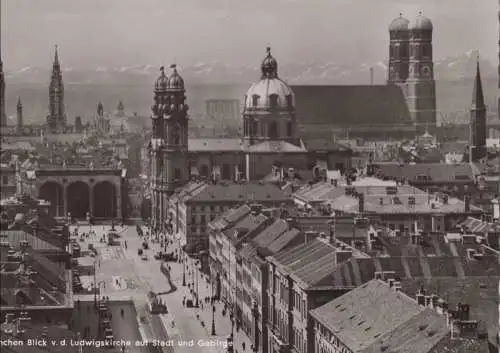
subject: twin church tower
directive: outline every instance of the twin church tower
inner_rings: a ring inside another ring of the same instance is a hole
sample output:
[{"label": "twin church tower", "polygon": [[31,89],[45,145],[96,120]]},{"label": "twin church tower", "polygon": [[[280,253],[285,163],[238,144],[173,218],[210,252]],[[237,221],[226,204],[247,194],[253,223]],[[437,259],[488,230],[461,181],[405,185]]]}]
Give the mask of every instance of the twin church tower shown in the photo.
[{"label": "twin church tower", "polygon": [[393,20],[389,27],[390,39],[390,47],[387,83],[399,85],[404,93],[412,121],[416,124],[417,132],[423,132],[436,126],[436,87],[434,77],[432,37],[433,33],[433,26],[432,21],[420,13],[412,22],[402,16]]}]

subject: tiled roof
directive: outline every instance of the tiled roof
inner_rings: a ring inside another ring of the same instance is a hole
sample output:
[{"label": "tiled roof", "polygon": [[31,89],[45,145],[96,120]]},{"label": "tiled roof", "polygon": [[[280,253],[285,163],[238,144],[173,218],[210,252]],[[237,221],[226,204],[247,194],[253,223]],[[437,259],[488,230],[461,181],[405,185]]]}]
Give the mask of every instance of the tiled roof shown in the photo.
[{"label": "tiled roof", "polygon": [[[498,261],[496,274],[489,275],[485,270],[483,274],[476,277],[468,277],[463,279],[459,279],[451,277],[444,277],[415,280],[403,280],[401,284],[403,291],[409,295],[414,296],[422,286],[428,294],[434,293],[447,301],[450,308],[455,308],[458,303],[464,303],[470,305],[470,316],[471,320],[477,320],[483,323],[488,332],[489,342],[494,346],[498,347],[498,343],[495,339],[499,329],[498,304],[498,285],[500,278],[498,271]],[[462,351],[448,350],[451,352],[483,352],[479,351]],[[438,350],[432,353],[443,352],[447,350]]]},{"label": "tiled roof", "polygon": [[240,220],[235,224],[228,228],[223,231],[224,235],[236,245],[241,244],[243,241],[248,240],[247,238],[250,233],[269,220],[265,215],[261,214],[253,215],[255,214],[250,213]]},{"label": "tiled roof", "polygon": [[296,100],[296,111],[297,119],[300,124],[326,124],[347,125],[360,124],[364,125],[391,124],[399,124],[411,121],[407,105],[402,90],[394,85],[374,85],[358,86],[292,86]]},{"label": "tiled roof", "polygon": [[307,287],[321,284],[324,279],[332,273],[336,265],[335,260],[334,248],[328,244],[317,239],[314,239],[306,243],[278,253],[273,256],[273,262],[285,270],[291,276],[296,280]]},{"label": "tiled roof", "polygon": [[[436,278],[454,278],[455,280],[473,277],[486,276],[500,276],[500,269],[497,256],[485,256],[480,260],[470,260],[464,257],[442,256],[435,256],[423,257],[411,256],[409,257],[389,257],[357,258],[353,257],[346,262],[338,265],[335,271],[333,285],[339,287],[356,287],[370,280],[375,277],[375,272],[386,271],[395,271],[395,275],[402,280],[424,280]],[[358,278],[351,275],[357,271],[362,275]]]},{"label": "tiled roof", "polygon": [[412,164],[382,163],[378,163],[375,168],[379,170],[379,176],[395,178],[399,180],[407,179],[410,182],[414,182],[418,176],[428,176],[431,182],[470,182],[474,181],[475,174],[474,169],[469,163],[451,164],[432,163]]},{"label": "tiled roof", "polygon": [[223,151],[242,151],[241,139],[227,138],[218,138],[220,139],[212,138],[188,138],[188,148],[190,152],[207,152],[214,151],[212,152]]},{"label": "tiled roof", "polygon": [[284,219],[279,219],[274,221],[271,225],[258,234],[252,241],[256,246],[265,247],[269,246],[272,242],[289,229],[289,225]]},{"label": "tiled roof", "polygon": [[244,202],[248,200],[254,202],[284,202],[290,200],[284,192],[277,186],[273,184],[255,183],[220,183],[218,184],[209,185],[193,196],[186,196],[186,200],[190,202],[212,202],[223,201]]},{"label": "tiled roof", "polygon": [[267,248],[271,253],[275,253],[284,249],[294,240],[298,237],[300,236],[300,231],[296,229],[291,229],[282,234],[278,237],[273,240],[273,242],[268,245]]},{"label": "tiled roof", "polygon": [[[373,280],[312,311],[311,315],[329,329],[351,350],[359,352],[380,352],[382,344],[388,347],[384,350],[391,351],[403,344],[407,347],[401,351],[415,353],[427,353],[429,349],[447,335],[448,331],[444,317],[438,315],[434,310],[421,308],[415,301],[404,294],[396,291],[380,280]],[[418,325],[427,324],[424,330],[418,330]],[[436,332],[431,338],[427,333],[431,330]],[[415,344],[419,344],[419,349],[416,349]]]},{"label": "tiled roof", "polygon": [[232,208],[223,213],[223,214],[212,221],[211,224],[214,228],[219,230],[223,230],[227,228],[247,215],[252,211],[250,207],[246,204],[245,204],[237,208]]}]

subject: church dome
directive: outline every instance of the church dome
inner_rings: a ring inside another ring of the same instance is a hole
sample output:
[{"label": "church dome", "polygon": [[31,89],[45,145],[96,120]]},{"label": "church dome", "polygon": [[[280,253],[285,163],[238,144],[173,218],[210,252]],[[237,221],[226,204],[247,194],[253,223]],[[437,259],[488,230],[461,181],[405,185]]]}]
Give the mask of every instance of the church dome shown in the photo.
[{"label": "church dome", "polygon": [[431,20],[423,15],[421,11],[418,16],[412,21],[411,20],[410,29],[413,30],[425,30],[432,31],[433,29],[433,25]]},{"label": "church dome", "polygon": [[175,63],[170,67],[174,70],[173,71],[168,81],[167,85],[167,89],[172,90],[184,90],[184,81],[182,77],[178,74]]},{"label": "church dome", "polygon": [[156,81],[155,86],[155,90],[166,90],[167,88],[168,82],[168,78],[165,74],[163,65],[160,69],[161,73],[157,80]]},{"label": "church dome", "polygon": [[391,23],[389,27],[389,31],[391,32],[404,31],[408,30],[408,26],[410,21],[407,19],[400,13],[400,16],[394,19]]},{"label": "church dome", "polygon": [[247,92],[245,100],[245,109],[288,109],[293,108],[295,99],[294,98],[294,94],[289,85],[278,77],[277,71],[278,65],[276,59],[271,54],[270,48],[267,48],[267,55],[262,62],[261,67],[262,77],[261,75],[261,80],[253,84]]}]

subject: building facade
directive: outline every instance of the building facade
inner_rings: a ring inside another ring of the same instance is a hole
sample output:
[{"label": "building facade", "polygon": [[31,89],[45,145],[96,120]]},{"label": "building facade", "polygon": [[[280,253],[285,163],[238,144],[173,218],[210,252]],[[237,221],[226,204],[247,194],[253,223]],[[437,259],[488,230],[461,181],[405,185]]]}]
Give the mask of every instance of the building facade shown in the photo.
[{"label": "building facade", "polygon": [[66,117],[64,101],[64,88],[61,69],[58,54],[58,49],[56,45],[55,51],[52,72],[49,87],[49,113],[47,117],[47,122],[48,128],[51,133],[64,133],[66,128]]},{"label": "building facade", "polygon": [[54,217],[67,217],[69,212],[74,219],[85,219],[87,214],[96,219],[108,219],[113,218],[122,219],[126,214],[126,173],[123,169],[103,168],[67,167],[42,166],[31,170],[21,171],[22,181],[21,192],[50,202],[49,214]]},{"label": "building facade", "polygon": [[240,116],[240,101],[237,99],[210,99],[205,102],[206,104],[206,112],[207,118],[217,121],[236,121]]}]

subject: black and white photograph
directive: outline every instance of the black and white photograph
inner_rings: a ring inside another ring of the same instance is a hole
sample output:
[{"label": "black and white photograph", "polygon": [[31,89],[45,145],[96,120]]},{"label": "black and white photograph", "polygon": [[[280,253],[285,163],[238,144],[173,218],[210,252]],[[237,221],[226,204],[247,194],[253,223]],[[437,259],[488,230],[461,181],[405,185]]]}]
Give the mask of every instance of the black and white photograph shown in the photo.
[{"label": "black and white photograph", "polygon": [[0,353],[499,353],[500,339],[500,0],[0,0]]}]

